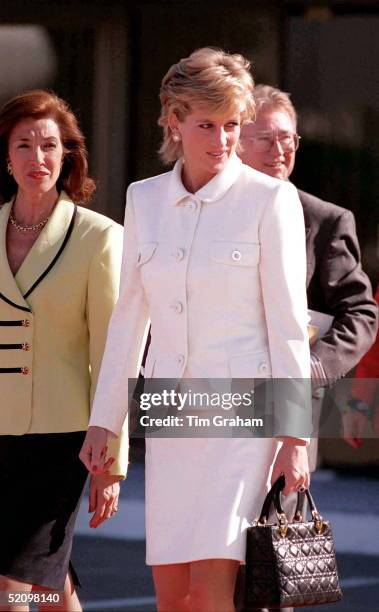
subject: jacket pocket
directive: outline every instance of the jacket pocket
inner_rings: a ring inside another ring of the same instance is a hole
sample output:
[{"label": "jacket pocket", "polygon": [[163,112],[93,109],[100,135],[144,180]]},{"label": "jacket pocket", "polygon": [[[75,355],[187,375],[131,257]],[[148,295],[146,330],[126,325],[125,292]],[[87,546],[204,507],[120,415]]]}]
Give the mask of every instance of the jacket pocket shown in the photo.
[{"label": "jacket pocket", "polygon": [[233,266],[257,266],[260,259],[260,245],[256,243],[218,241],[211,244],[211,258],[218,263]]},{"label": "jacket pocket", "polygon": [[270,359],[269,355],[267,351],[262,351],[255,353],[249,353],[231,356],[228,360],[232,378],[267,378],[271,377],[272,373]]},{"label": "jacket pocket", "polygon": [[155,242],[150,242],[139,245],[137,257],[137,266],[140,266],[148,262],[152,257],[159,243]]}]

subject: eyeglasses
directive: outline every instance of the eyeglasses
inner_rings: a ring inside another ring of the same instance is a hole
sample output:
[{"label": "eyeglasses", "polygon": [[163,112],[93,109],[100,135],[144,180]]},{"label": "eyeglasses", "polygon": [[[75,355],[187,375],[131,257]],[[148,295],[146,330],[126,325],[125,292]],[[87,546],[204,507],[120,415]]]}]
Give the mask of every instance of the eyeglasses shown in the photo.
[{"label": "eyeglasses", "polygon": [[297,150],[299,146],[301,137],[296,133],[285,133],[263,132],[262,133],[258,133],[254,136],[242,136],[240,140],[249,140],[253,141],[257,152],[268,152],[277,140],[280,144],[281,148],[286,152],[292,152]]}]

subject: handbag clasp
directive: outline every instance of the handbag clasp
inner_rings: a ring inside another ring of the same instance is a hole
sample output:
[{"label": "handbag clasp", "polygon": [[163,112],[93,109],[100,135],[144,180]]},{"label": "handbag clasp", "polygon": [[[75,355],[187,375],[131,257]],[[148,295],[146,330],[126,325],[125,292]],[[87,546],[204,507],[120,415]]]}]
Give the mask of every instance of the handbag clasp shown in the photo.
[{"label": "handbag clasp", "polygon": [[277,511],[278,526],[278,530],[281,537],[283,538],[286,536],[288,529],[288,522],[285,513],[278,513]]},{"label": "handbag clasp", "polygon": [[318,534],[321,534],[322,532],[324,527],[323,518],[321,515],[319,515],[317,511],[313,510],[312,510],[311,514],[314,522],[315,528]]}]

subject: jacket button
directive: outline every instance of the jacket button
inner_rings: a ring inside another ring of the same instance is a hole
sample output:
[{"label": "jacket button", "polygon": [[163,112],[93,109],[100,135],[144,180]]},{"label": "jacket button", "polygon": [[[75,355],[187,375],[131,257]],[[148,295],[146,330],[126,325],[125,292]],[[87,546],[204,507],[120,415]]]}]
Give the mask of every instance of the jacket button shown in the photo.
[{"label": "jacket button", "polygon": [[30,349],[30,344],[26,342],[27,343],[23,343],[22,346],[22,350],[27,351],[31,350]]},{"label": "jacket button", "polygon": [[181,354],[177,356],[177,362],[179,366],[180,364],[180,366],[184,364],[185,360],[185,359],[184,355]]},{"label": "jacket button", "polygon": [[30,371],[28,367],[22,367],[21,370],[21,374],[26,375],[28,375]]},{"label": "jacket button", "polygon": [[31,323],[30,320],[25,319],[25,320],[22,321],[22,326],[27,327],[29,327]]},{"label": "jacket button", "polygon": [[261,363],[259,366],[259,372],[264,373],[266,373],[268,370],[268,365],[265,363]]},{"label": "jacket button", "polygon": [[238,250],[234,250],[232,253],[232,259],[235,261],[240,261],[242,257],[242,255],[240,251]]},{"label": "jacket button", "polygon": [[171,307],[176,314],[181,314],[183,311],[183,305],[180,301],[176,301],[172,303]]},{"label": "jacket button", "polygon": [[184,249],[180,248],[177,248],[174,252],[173,254],[174,258],[178,261],[182,261],[184,257],[185,252]]}]

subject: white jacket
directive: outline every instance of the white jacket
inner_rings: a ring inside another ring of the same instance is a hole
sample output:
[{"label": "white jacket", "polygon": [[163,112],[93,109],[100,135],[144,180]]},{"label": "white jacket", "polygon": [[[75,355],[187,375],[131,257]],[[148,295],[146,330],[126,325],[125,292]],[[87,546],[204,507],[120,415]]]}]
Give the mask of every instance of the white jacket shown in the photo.
[{"label": "white jacket", "polygon": [[229,161],[225,169],[194,194],[188,193],[181,181],[182,160],[178,161],[172,171],[131,185],[128,189],[120,296],[111,319],[106,347],[94,401],[90,423],[119,434],[127,412],[127,379],[137,377],[141,347],[149,317],[152,325],[152,339],[145,369],[145,376],[159,378],[245,378],[249,377],[310,378],[310,359],[307,330],[306,271],[305,238],[303,214],[296,190],[290,183],[271,178],[244,165],[235,154]]}]

